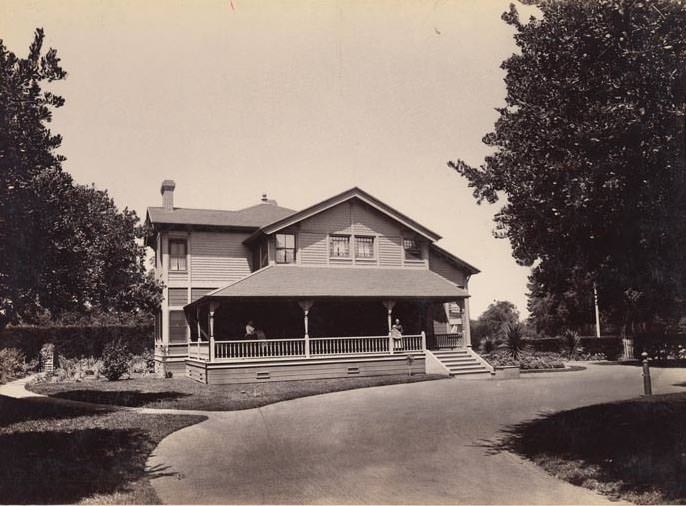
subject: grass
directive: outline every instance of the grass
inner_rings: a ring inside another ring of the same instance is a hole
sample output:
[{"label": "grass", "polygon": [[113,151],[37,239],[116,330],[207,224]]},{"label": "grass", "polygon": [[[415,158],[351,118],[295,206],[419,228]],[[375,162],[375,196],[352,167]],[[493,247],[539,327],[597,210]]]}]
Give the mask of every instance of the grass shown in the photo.
[{"label": "grass", "polygon": [[531,460],[558,478],[614,498],[641,504],[686,504],[686,393],[679,393],[647,397],[626,401],[590,406],[553,414],[508,428],[503,439],[494,443],[485,443],[494,451],[509,450]]},{"label": "grass", "polygon": [[164,437],[177,430],[204,420],[203,416],[173,415],[146,415],[123,410],[83,407],[46,398],[15,399],[0,396],[0,504],[61,504],[76,503],[109,504],[159,504],[159,499],[150,484],[150,479],[170,471],[164,469],[145,470],[147,457]]},{"label": "grass", "polygon": [[37,383],[27,386],[31,391],[59,398],[90,402],[99,404],[138,407],[222,411],[229,411],[255,408],[286,400],[332,392],[386,385],[444,379],[444,376],[420,374],[411,376],[401,375],[276,382],[227,385],[205,385],[186,378],[161,379],[154,377],[146,377],[112,382],[91,380],[75,383]]}]

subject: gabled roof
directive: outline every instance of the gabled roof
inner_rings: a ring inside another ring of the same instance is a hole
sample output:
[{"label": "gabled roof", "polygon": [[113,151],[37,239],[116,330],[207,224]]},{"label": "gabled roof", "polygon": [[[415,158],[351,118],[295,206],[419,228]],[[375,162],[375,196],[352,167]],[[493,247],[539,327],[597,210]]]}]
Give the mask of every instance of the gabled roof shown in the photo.
[{"label": "gabled roof", "polygon": [[294,210],[267,203],[262,203],[240,210],[216,210],[176,208],[170,211],[166,210],[162,207],[149,207],[147,211],[147,218],[151,224],[189,225],[255,229],[295,213]]},{"label": "gabled roof", "polygon": [[463,260],[446,250],[440,247],[435,244],[431,244],[430,249],[435,252],[456,264],[462,267],[466,270],[471,274],[477,274],[481,271],[477,268]]},{"label": "gabled roof", "polygon": [[402,299],[403,298],[423,298],[437,300],[453,300],[457,298],[468,297],[468,292],[428,269],[388,268],[314,267],[307,267],[299,265],[276,265],[272,264],[248,275],[241,279],[207,294],[193,303],[186,306],[188,308],[201,302],[226,298],[282,297],[289,298],[361,297]]},{"label": "gabled roof", "polygon": [[256,238],[264,234],[270,234],[299,222],[349,200],[355,198],[360,200],[406,226],[412,230],[432,241],[439,240],[441,236],[420,224],[357,187],[353,188],[290,215],[284,217],[264,226],[249,237],[245,242],[250,242]]}]

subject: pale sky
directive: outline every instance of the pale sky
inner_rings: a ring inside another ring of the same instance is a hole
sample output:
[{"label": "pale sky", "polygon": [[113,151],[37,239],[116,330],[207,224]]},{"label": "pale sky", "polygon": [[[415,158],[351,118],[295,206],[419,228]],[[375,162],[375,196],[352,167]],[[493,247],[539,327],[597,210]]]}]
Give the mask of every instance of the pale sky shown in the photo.
[{"label": "pale sky", "polygon": [[0,36],[14,53],[25,56],[36,26],[45,28],[47,45],[56,48],[69,78],[53,87],[66,98],[66,105],[56,112],[52,128],[65,138],[60,152],[68,158],[64,166],[78,182],[108,190],[118,206],[133,208],[144,219],[146,206],[160,204],[160,184],[163,179],[176,180],[175,205],[182,207],[236,209],[256,204],[264,192],[284,206],[298,210],[356,185],[443,236],[438,244],[482,270],[470,280],[472,318],[476,317],[494,300],[510,300],[526,315],[526,277],[530,269],[515,265],[508,240],[494,239],[492,217],[502,204],[477,206],[465,181],[445,164],[459,157],[478,165],[489,151],[480,141],[498,118],[494,108],[504,105],[505,90],[500,63],[515,51],[512,29],[499,19],[510,0],[401,1],[286,1],[206,0],[202,1],[0,0]]}]

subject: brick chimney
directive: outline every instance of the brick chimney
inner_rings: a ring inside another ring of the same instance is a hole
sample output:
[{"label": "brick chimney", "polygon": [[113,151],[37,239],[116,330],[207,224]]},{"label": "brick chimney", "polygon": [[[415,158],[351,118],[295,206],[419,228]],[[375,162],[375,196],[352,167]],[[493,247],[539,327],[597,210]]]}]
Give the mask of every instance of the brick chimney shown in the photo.
[{"label": "brick chimney", "polygon": [[175,186],[175,182],[172,180],[164,180],[161,185],[162,204],[165,210],[169,211],[173,210],[174,205],[173,198]]},{"label": "brick chimney", "polygon": [[268,204],[272,205],[277,206],[277,201],[272,199],[268,199],[266,193],[263,193],[261,199],[261,203],[264,204]]}]

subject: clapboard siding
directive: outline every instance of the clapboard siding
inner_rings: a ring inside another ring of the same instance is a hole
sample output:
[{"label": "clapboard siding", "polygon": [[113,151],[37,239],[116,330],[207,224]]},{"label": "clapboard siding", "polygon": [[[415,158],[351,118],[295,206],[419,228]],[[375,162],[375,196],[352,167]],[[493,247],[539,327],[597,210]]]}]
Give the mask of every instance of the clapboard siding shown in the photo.
[{"label": "clapboard siding", "polygon": [[380,265],[385,266],[393,266],[395,267],[402,266],[402,258],[403,254],[401,238],[400,236],[381,236],[378,241],[379,261]]},{"label": "clapboard siding", "polygon": [[188,273],[185,271],[168,271],[167,278],[170,281],[174,281],[187,282],[188,278]]},{"label": "clapboard siding", "polygon": [[192,280],[194,284],[201,283],[221,284],[238,280],[250,273],[250,266],[249,262],[250,252],[242,243],[249,234],[231,232],[227,233],[211,232],[193,232],[192,237],[192,254],[191,258],[192,274]]},{"label": "clapboard siding", "polygon": [[[377,360],[354,360],[308,363],[304,361],[299,363],[283,365],[268,365],[264,364],[246,367],[216,366],[208,366],[204,376],[195,368],[203,365],[187,362],[195,370],[188,376],[195,380],[212,384],[229,384],[312,379],[408,374],[408,366],[412,374],[425,374],[425,358],[417,355],[410,367],[405,356],[401,358],[381,358]],[[269,373],[268,379],[258,379],[257,373]],[[349,374],[349,368],[355,368],[359,371],[355,374]]]},{"label": "clapboard siding", "polygon": [[338,205],[302,221],[300,225],[300,229],[305,232],[335,233],[348,234],[352,233],[352,221],[351,206],[349,202],[345,202]]},{"label": "clapboard siding", "polygon": [[168,288],[168,304],[171,306],[185,306],[188,302],[188,290],[185,288]]},{"label": "clapboard siding", "polygon": [[431,251],[429,255],[429,269],[435,272],[446,279],[460,286],[466,286],[466,273],[458,267],[450,263],[441,256]]},{"label": "clapboard siding", "polygon": [[302,232],[298,235],[300,251],[300,263],[305,264],[326,264],[328,257],[327,234],[323,233],[318,233]]},{"label": "clapboard siding", "polygon": [[191,293],[191,301],[193,302],[197,300],[208,293],[216,289],[217,288],[192,288]]},{"label": "clapboard siding", "polygon": [[373,208],[361,202],[357,201],[352,204],[352,230],[354,234],[365,235],[379,235],[396,236],[401,235],[402,228],[400,224]]}]

